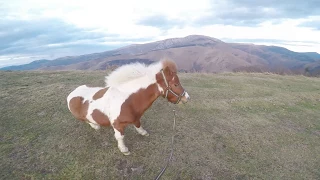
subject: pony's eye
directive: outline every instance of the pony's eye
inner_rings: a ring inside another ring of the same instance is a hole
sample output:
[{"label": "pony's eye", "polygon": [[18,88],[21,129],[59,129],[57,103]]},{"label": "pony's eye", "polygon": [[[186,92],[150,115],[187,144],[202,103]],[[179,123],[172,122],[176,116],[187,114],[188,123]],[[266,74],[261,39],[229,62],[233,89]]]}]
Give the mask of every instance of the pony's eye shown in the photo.
[{"label": "pony's eye", "polygon": [[173,84],[177,87],[179,84]]}]

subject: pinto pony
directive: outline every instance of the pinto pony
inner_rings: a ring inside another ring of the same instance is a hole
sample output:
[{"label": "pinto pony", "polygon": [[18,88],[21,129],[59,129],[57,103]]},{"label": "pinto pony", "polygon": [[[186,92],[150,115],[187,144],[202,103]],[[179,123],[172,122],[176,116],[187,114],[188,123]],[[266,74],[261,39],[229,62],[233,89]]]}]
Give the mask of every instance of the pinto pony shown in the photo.
[{"label": "pinto pony", "polygon": [[109,75],[105,77],[106,87],[90,87],[83,85],[78,87],[68,95],[67,99],[68,107],[75,118],[87,123],[93,128],[97,130],[102,126],[112,126],[114,130],[114,135],[118,143],[119,150],[125,155],[129,155],[130,153],[124,142],[124,130],[127,125],[133,124],[138,133],[144,136],[149,136],[148,132],[141,126],[140,118],[145,112],[159,96],[166,98],[169,102],[177,104],[186,103],[190,98],[188,94],[181,85],[177,73],[177,65],[172,61],[164,60],[153,63],[147,66],[143,64],[137,63],[130,64],[119,67]]}]

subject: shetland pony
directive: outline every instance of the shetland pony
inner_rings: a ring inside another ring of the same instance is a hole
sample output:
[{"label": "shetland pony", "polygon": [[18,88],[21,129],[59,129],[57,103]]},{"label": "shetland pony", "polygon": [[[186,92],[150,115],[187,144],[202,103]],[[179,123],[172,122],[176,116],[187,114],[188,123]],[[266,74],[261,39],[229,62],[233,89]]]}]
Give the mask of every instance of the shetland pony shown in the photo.
[{"label": "shetland pony", "polygon": [[127,125],[132,124],[134,125],[137,132],[144,136],[149,136],[148,132],[141,126],[140,118],[145,112],[159,96],[165,98],[170,102],[175,104],[186,103],[190,98],[188,94],[181,85],[177,73],[177,66],[173,61],[167,60],[162,60],[149,65],[148,66],[140,63],[134,63],[122,66],[114,70],[112,73],[105,77],[106,87],[89,87],[85,85],[79,86],[68,95],[67,100],[68,107],[73,116],[77,119],[86,122],[93,128],[97,130],[102,126],[111,126],[114,130],[114,136],[118,143],[119,150],[125,155],[129,155],[130,153],[124,142],[124,130]]}]

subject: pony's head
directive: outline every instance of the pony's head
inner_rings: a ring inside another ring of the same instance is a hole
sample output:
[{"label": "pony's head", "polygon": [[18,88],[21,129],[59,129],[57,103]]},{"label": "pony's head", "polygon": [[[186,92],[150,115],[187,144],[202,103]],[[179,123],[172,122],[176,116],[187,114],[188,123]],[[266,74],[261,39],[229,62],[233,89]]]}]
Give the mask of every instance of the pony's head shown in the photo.
[{"label": "pony's head", "polygon": [[186,103],[187,103],[190,98],[190,97],[181,84],[179,78],[177,74],[177,68],[176,64],[172,61],[164,60],[166,61],[162,61],[163,68],[156,76],[156,80],[159,85],[163,90],[161,95],[165,98],[170,102],[175,104]]}]

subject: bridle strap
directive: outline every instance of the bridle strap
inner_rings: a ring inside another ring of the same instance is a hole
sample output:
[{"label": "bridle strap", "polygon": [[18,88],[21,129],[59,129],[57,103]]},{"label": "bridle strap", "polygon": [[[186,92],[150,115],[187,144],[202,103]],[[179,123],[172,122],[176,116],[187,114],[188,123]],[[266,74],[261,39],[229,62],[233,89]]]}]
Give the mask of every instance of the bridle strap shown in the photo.
[{"label": "bridle strap", "polygon": [[164,74],[163,70],[161,70],[162,75],[167,89],[166,88],[166,93],[165,98],[167,98],[168,92],[168,90],[169,86]]},{"label": "bridle strap", "polygon": [[168,94],[168,92],[170,92],[178,98],[178,100],[174,103],[177,104],[178,104],[183,96],[184,96],[185,92],[185,90],[179,95],[173,91],[172,90],[168,83],[164,74],[163,70],[161,70],[161,73],[163,77],[166,87],[165,98],[167,98]]}]

